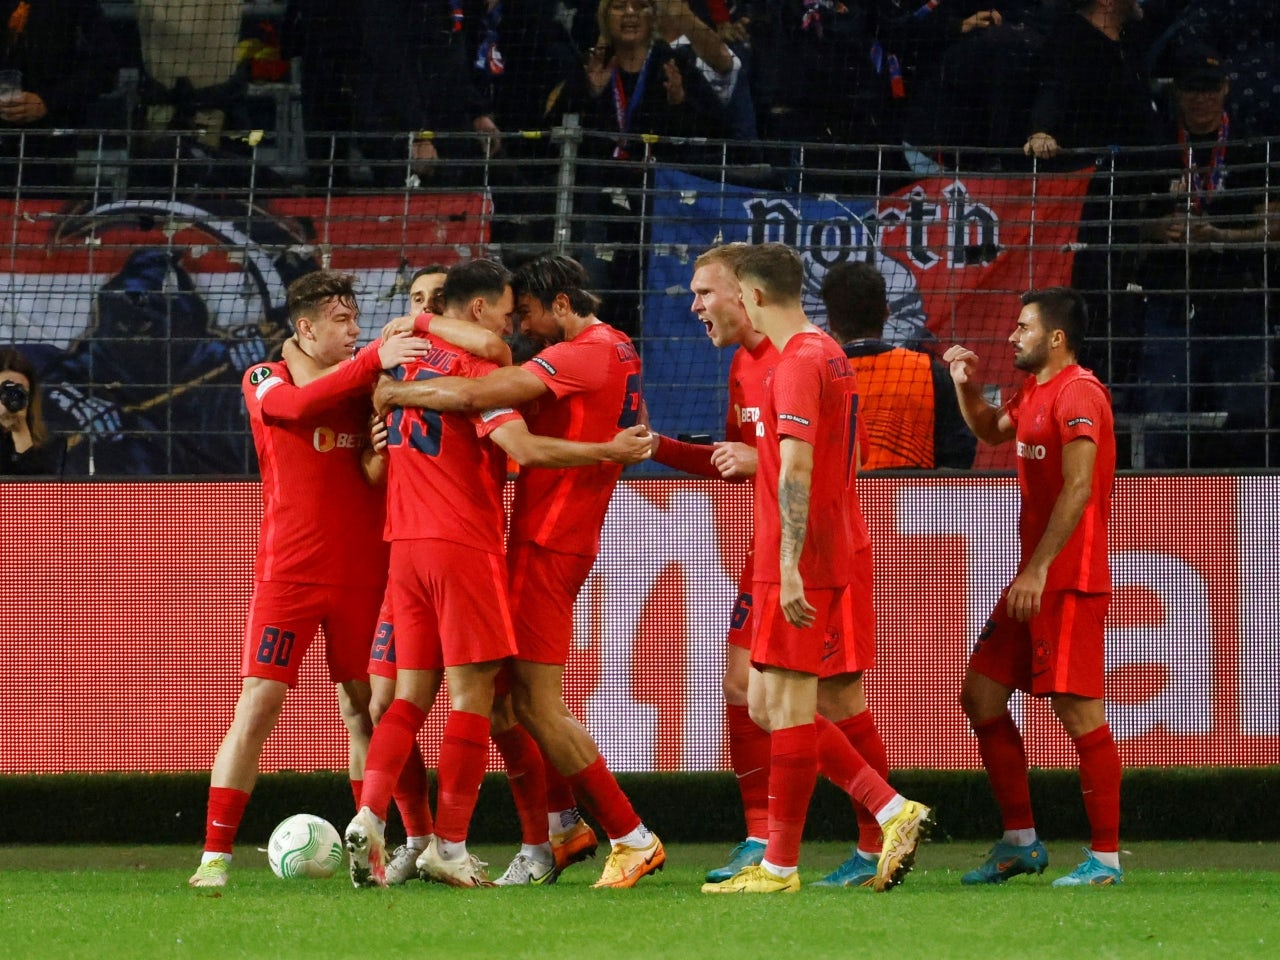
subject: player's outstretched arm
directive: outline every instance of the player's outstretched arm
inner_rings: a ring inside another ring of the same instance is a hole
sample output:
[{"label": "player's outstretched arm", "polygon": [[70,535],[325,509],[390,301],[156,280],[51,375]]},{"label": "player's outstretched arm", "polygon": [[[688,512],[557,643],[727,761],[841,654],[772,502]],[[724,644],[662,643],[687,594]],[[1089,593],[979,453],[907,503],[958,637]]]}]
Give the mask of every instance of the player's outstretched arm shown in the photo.
[{"label": "player's outstretched arm", "polygon": [[814,452],[812,444],[797,438],[784,436],[780,442],[780,465],[778,481],[778,494],[781,536],[779,553],[780,571],[780,601],[786,620],[795,627],[809,627],[813,622],[817,610],[806,599],[799,566],[807,531]]},{"label": "player's outstretched arm", "polygon": [[943,361],[947,364],[953,382],[960,411],[968,427],[980,441],[995,446],[1013,439],[1015,434],[1015,425],[1004,409],[993,406],[984,397],[981,385],[975,381],[978,356],[969,349],[959,345],[953,345],[943,354]]},{"label": "player's outstretched arm", "polygon": [[531,434],[523,420],[512,420],[494,429],[490,435],[497,444],[523,467],[564,468],[590,465],[607,461],[627,465],[650,458],[652,439],[646,426],[638,425],[622,430],[609,441],[601,443],[585,443]]},{"label": "player's outstretched arm", "polygon": [[384,326],[381,335],[384,340],[395,333],[412,332],[419,336],[431,335],[500,366],[509,366],[512,362],[512,353],[508,344],[498,335],[473,322],[422,312],[415,317],[404,316],[393,319]]},{"label": "player's outstretched arm", "polygon": [[419,381],[381,380],[374,392],[374,409],[383,416],[392,409],[403,407],[419,407],[445,412],[477,413],[501,407],[517,407],[538,397],[547,391],[547,387],[538,377],[521,367],[502,367],[480,378],[456,377],[436,377]]}]

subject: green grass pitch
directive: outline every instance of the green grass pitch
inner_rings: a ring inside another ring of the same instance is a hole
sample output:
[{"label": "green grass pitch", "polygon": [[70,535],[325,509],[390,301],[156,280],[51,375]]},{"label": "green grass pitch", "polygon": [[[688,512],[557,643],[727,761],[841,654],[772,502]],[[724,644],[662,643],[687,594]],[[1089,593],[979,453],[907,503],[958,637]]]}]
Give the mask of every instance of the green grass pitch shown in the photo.
[{"label": "green grass pitch", "polygon": [[[556,887],[465,891],[415,882],[394,890],[352,890],[344,873],[326,881],[278,881],[252,844],[238,846],[230,884],[223,891],[193,891],[184,885],[199,856],[194,847],[0,847],[0,957],[11,958],[373,958],[429,957],[450,960],[537,958],[541,960],[727,958],[982,958],[987,959],[1280,957],[1280,851],[1275,843],[1136,843],[1121,857],[1127,880],[1121,888],[1065,890],[1048,885],[1082,858],[1077,844],[1050,844],[1051,867],[1043,877],[1020,877],[999,888],[963,888],[958,877],[981,860],[986,847],[970,843],[932,843],[923,848],[908,881],[891,893],[810,888],[789,896],[704,896],[698,891],[703,872],[726,855],[727,845],[672,845],[666,870],[629,891],[594,891],[599,861],[572,867]],[[802,877],[814,881],[846,855],[845,846],[813,843],[803,848]],[[515,848],[479,847],[499,872]]]}]

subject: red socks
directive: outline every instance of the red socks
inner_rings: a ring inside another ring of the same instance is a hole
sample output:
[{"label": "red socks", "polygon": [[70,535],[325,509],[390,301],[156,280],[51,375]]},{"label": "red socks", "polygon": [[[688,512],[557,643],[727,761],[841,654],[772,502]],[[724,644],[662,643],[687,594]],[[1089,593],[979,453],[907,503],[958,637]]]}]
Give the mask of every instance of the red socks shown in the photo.
[{"label": "red socks", "polygon": [[1104,724],[1073,741],[1079,756],[1081,784],[1084,804],[1091,828],[1091,849],[1097,852],[1117,852],[1119,844],[1120,797],[1122,772],[1118,750],[1108,724]]},{"label": "red socks", "polygon": [[[823,716],[815,716],[815,722],[817,735],[818,771],[872,814],[886,806],[897,794],[854,748],[841,730]],[[771,793],[774,785],[771,778]]]},{"label": "red socks", "polygon": [[393,797],[402,819],[407,837],[424,837],[432,834],[434,830],[428,795],[428,780],[421,751],[416,736],[393,790]]},{"label": "red socks", "polygon": [[435,832],[440,839],[452,842],[465,842],[487,762],[490,725],[489,716],[452,710],[447,717],[441,745],[438,773],[439,787]]},{"label": "red socks", "polygon": [[238,789],[210,786],[207,810],[205,851],[231,854],[233,842],[249,798],[249,793]]},{"label": "red socks", "polygon": [[1031,806],[1026,757],[1021,735],[1009,712],[1005,711],[1000,716],[973,726],[981,758],[987,773],[994,796],[1001,812],[1004,830],[1032,829],[1035,825]]},{"label": "red socks", "polygon": [[375,727],[366,759],[365,776],[359,802],[361,806],[368,807],[375,816],[385,821],[393,791],[396,787],[407,759],[416,744],[416,737],[426,718],[426,713],[408,700],[395,699]]},{"label": "red socks", "polygon": [[503,759],[509,784],[521,825],[522,843],[532,845],[546,844],[549,838],[547,810],[549,801],[544,761],[541,753],[532,737],[523,726],[517,725],[500,732],[491,732],[491,737]]},{"label": "red socks", "polygon": [[640,826],[641,821],[602,758],[598,756],[593,762],[568,778],[574,796],[580,799],[589,812],[600,824],[611,839],[624,837]]},{"label": "red socks", "polygon": [[546,788],[546,809],[548,813],[571,809],[577,804],[569,780],[557,770],[553,764],[544,755],[543,759]]},{"label": "red socks", "polygon": [[357,813],[361,805],[361,796],[363,785],[363,780],[350,779],[349,782],[355,806]]},{"label": "red socks", "polygon": [[[835,724],[853,747],[882,780],[887,780],[889,772],[886,751],[870,710],[865,710]],[[854,808],[859,828],[858,848],[869,853],[879,852],[882,846],[883,832],[873,813],[861,804],[854,802]]]},{"label": "red socks", "polygon": [[769,733],[757,725],[750,717],[747,706],[726,704],[726,710],[730,760],[741,793],[747,836],[767,839],[769,833],[768,798],[771,747]]},{"label": "red socks", "polygon": [[778,867],[793,867],[798,865],[802,834],[810,798],[814,787],[818,766],[818,735],[814,724],[805,724],[774,731],[771,736],[771,762],[769,778],[769,813],[770,827],[765,859]]}]

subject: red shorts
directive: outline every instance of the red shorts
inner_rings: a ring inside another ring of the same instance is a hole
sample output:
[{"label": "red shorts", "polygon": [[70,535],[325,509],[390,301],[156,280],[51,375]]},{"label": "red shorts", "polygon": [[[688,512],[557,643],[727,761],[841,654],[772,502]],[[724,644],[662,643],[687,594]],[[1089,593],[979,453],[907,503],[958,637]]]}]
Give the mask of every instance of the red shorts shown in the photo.
[{"label": "red shorts", "polygon": [[396,667],[406,670],[425,670],[501,660],[515,654],[514,633],[505,591],[506,570],[503,556],[444,540],[422,539],[392,541],[390,573],[395,620]]},{"label": "red shorts", "polygon": [[1028,622],[1019,622],[1007,614],[1006,593],[1002,595],[975,645],[969,661],[972,670],[1005,686],[1025,691],[1035,696],[1062,693],[1100,700],[1104,695],[1104,624],[1111,595],[1055,590],[1042,594],[1040,612]]},{"label": "red shorts", "polygon": [[388,583],[378,617],[378,621],[372,641],[367,668],[369,675],[394,680],[396,673],[396,661],[393,607],[391,600],[391,585]]},{"label": "red shorts", "polygon": [[732,613],[727,638],[729,645],[748,650],[751,650],[753,630],[752,619],[753,595],[753,576],[754,572],[753,553],[749,551],[738,584],[738,593]]},{"label": "red shorts", "polygon": [[865,668],[857,662],[858,648],[857,607],[862,605],[855,598],[853,587],[806,590],[806,598],[816,609],[815,621],[810,627],[798,628],[787,622],[780,606],[780,584],[755,582],[753,590],[756,601],[755,630],[751,652],[752,663],[758,668],[772,667],[825,677],[856,672]]},{"label": "red shorts", "polygon": [[326,658],[330,680],[335,683],[367,679],[368,644],[378,613],[381,590],[365,587],[358,588],[270,581],[257,581],[251,601],[242,656],[241,675],[285,682],[291,689],[296,684],[302,659],[320,628],[324,630]]},{"label": "red shorts", "polygon": [[[825,656],[820,676],[824,678],[871,669],[876,663],[876,616],[873,598],[873,563],[872,548],[868,546],[856,553],[853,559],[853,572],[850,586],[852,606],[851,617],[846,632],[842,630],[836,641],[841,648],[835,655]],[[852,651],[843,649],[852,637]]]},{"label": "red shorts", "polygon": [[573,608],[579,592],[594,564],[594,558],[548,550],[533,542],[522,542],[509,549],[508,559],[511,608],[519,627],[517,636],[518,660],[564,666],[567,662],[573,638]]}]

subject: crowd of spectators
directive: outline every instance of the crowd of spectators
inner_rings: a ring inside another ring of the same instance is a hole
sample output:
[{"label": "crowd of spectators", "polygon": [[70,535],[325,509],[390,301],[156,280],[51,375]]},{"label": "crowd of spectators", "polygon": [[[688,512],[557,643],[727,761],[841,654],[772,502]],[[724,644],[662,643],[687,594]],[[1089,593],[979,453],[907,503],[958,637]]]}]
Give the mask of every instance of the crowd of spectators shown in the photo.
[{"label": "crowd of spectators", "polygon": [[[511,155],[530,149],[515,132],[551,129],[569,113],[579,113],[585,128],[615,137],[602,151],[622,160],[646,153],[638,134],[834,144],[899,144],[902,169],[930,173],[962,161],[967,149],[980,166],[1007,167],[1049,157],[1054,147],[1092,149],[1149,142],[1159,129],[1152,100],[1169,116],[1176,106],[1159,91],[1181,46],[1203,44],[1221,53],[1229,80],[1228,110],[1258,137],[1280,133],[1280,8],[1269,0],[621,0],[293,0],[274,3],[215,0],[135,0],[130,4],[80,0],[0,0],[4,29],[0,68],[21,71],[18,92],[0,102],[0,137],[14,154],[11,131],[78,127],[93,119],[94,97],[108,92],[119,67],[135,67],[140,77],[139,127],[205,130],[213,147],[221,130],[258,127],[249,99],[251,82],[289,80],[300,86],[303,121],[315,154],[328,151],[322,133],[354,132],[379,184],[402,186],[407,176],[447,178],[456,167],[435,160]],[[659,159],[695,163],[708,157],[689,146],[659,142],[647,148]],[[455,141],[421,134],[484,133],[485,138]],[[772,159],[743,147],[734,160]]]}]

